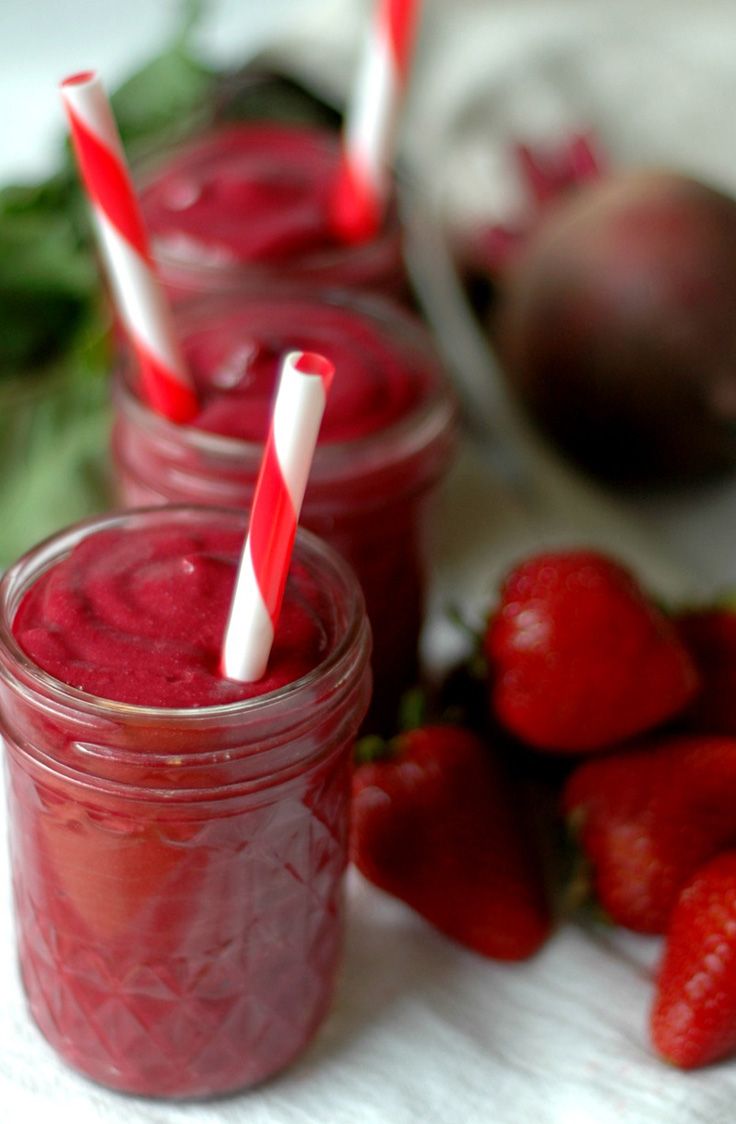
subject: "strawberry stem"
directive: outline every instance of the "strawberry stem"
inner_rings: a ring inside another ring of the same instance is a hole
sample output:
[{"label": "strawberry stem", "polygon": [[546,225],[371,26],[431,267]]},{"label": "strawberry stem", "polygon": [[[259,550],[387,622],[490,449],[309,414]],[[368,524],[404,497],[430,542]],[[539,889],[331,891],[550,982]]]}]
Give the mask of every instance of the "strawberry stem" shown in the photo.
[{"label": "strawberry stem", "polygon": [[402,696],[399,709],[399,731],[406,732],[419,728],[427,722],[428,702],[425,690],[421,687],[415,687],[406,691]]},{"label": "strawberry stem", "polygon": [[377,735],[367,735],[357,741],[354,748],[354,761],[356,766],[367,764],[383,759],[390,758],[393,754],[391,743]]},{"label": "strawberry stem", "polygon": [[450,603],[445,608],[445,615],[448,621],[452,624],[471,641],[474,649],[479,647],[482,641],[482,635],[480,631],[472,626],[463,614],[459,606],[454,603]]},{"label": "strawberry stem", "polygon": [[468,670],[474,678],[481,679],[485,677],[487,669],[487,662],[483,650],[483,631],[473,626],[466,618],[456,604],[448,604],[445,609],[445,615],[448,621],[452,624],[470,641],[471,649],[466,661]]}]

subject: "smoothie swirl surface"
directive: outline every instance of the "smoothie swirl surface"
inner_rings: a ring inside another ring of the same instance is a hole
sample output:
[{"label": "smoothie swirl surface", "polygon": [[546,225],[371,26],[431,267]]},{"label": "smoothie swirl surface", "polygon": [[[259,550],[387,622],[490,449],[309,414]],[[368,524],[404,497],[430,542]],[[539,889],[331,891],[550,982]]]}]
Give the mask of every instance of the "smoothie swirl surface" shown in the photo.
[{"label": "smoothie swirl surface", "polygon": [[304,568],[294,562],[266,675],[256,684],[242,684],[222,678],[219,673],[220,651],[242,545],[242,534],[215,529],[144,528],[101,531],[81,541],[69,555],[41,576],[25,595],[13,620],[13,633],[21,648],[37,666],[66,684],[102,698],[148,707],[191,708],[214,706],[265,694],[301,678],[323,661],[334,638],[329,636],[330,607]]},{"label": "smoothie swirl surface", "polygon": [[391,310],[395,320],[370,314],[360,305],[294,295],[224,299],[213,306],[211,315],[188,318],[183,310],[181,335],[186,360],[195,382],[202,409],[192,425],[209,432],[250,441],[262,441],[267,431],[279,366],[283,354],[294,349],[319,352],[329,358],[337,370],[320,432],[319,444],[347,442],[381,432],[411,414],[427,394],[436,377],[425,356],[402,340],[403,316]]},{"label": "smoothie swirl surface", "polygon": [[331,191],[339,168],[340,152],[338,135],[314,128],[272,123],[248,123],[223,128],[185,146],[170,158],[165,167],[141,189],[141,200],[147,227],[152,233],[157,253],[204,264],[223,265],[249,262],[270,263],[327,251],[343,246],[333,232],[330,216]]}]

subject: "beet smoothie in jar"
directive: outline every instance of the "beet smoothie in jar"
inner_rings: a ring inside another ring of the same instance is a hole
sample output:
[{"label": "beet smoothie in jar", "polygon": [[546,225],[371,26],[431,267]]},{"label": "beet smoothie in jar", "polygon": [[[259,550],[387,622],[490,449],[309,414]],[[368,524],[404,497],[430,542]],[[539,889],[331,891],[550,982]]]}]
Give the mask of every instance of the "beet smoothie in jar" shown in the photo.
[{"label": "beet smoothie in jar", "polygon": [[199,299],[178,306],[176,313],[184,355],[197,388],[201,411],[190,425],[177,425],[155,413],[139,396],[135,364],[121,365],[116,378],[113,458],[120,497],[128,506],[156,503],[199,503],[250,508],[281,355],[296,348],[321,353],[335,365],[335,373],[301,513],[301,523],[325,539],[351,563],[362,585],[373,635],[374,698],[370,718],[377,730],[391,724],[400,693],[415,681],[426,586],[426,528],[432,496],[450,463],[456,440],[457,418],[455,402],[423,327],[412,315],[379,298],[350,294],[310,292],[306,286],[270,286],[258,291]]},{"label": "beet smoothie in jar", "polygon": [[117,514],[81,523],[32,550],[7,572],[0,585],[0,712],[7,762],[10,841],[20,966],[30,1010],[45,1037],[68,1063],[100,1083],[130,1093],[181,1098],[215,1095],[256,1083],[285,1066],[307,1046],[329,1008],[340,952],[352,742],[367,706],[369,633],[360,591],[348,567],[315,537],[299,532],[284,603],[266,675],[255,685],[225,680],[219,674],[220,649],[245,528],[242,513],[211,509],[171,508]]},{"label": "beet smoothie in jar", "polygon": [[333,195],[340,165],[342,142],[340,132],[312,125],[270,121],[225,125],[188,142],[139,177],[143,215],[162,280],[175,300],[189,294],[228,290],[247,282],[280,278],[375,291],[401,300],[407,297],[408,285],[403,256],[403,238],[395,199],[390,203],[381,227],[373,237],[357,243],[345,243],[336,232],[333,214]]}]

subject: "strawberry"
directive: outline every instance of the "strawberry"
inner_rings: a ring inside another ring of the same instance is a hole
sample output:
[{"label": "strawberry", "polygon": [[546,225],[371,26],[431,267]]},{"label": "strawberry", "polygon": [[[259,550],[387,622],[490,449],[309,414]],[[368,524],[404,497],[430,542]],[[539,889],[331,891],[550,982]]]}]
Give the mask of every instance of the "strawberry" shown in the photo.
[{"label": "strawberry", "polygon": [[484,956],[505,960],[520,960],[533,954],[548,936],[551,924],[539,867],[514,808],[513,794],[499,765],[476,734],[455,726],[426,726],[399,736],[391,745],[393,756],[357,767],[354,779],[353,798],[352,859],[366,878],[389,893],[401,899],[444,933]]},{"label": "strawberry", "polygon": [[711,1063],[736,1052],[736,852],[729,851],[717,855],[695,873],[682,890],[672,915],[658,978],[650,1025],[653,1046],[665,1059],[683,1068],[693,1068]]},{"label": "strawberry", "polygon": [[681,711],[697,690],[697,672],[672,623],[644,594],[627,570],[603,555],[586,549],[537,555],[516,568],[504,582],[499,608],[490,621],[483,644],[489,663],[493,707],[499,720],[520,739],[539,749],[580,752],[602,749],[646,731]]},{"label": "strawberry", "polygon": [[664,933],[681,887],[697,868],[718,851],[736,843],[736,739],[698,736],[680,736],[596,758],[579,765],[567,782],[563,803],[593,869],[595,888],[600,903],[615,922],[641,932]]},{"label": "strawberry", "polygon": [[726,607],[715,607],[711,609],[683,613],[675,620],[679,633],[691,655],[699,672],[702,686],[686,716],[689,728],[703,732],[736,735],[736,612]]}]

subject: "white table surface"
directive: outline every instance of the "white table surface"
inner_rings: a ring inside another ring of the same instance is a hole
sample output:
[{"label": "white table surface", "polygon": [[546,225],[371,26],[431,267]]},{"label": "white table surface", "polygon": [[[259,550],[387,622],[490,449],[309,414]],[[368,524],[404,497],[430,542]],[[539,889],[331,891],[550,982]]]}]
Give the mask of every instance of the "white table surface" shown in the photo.
[{"label": "white table surface", "polygon": [[[351,875],[347,953],[336,1007],[315,1044],[295,1067],[260,1090],[207,1105],[176,1105],[119,1097],[83,1081],[59,1062],[27,1018],[14,964],[6,855],[0,861],[0,1122],[22,1124],[30,1117],[77,1124],[230,1124],[609,1124],[727,1124],[736,1098],[736,1062],[685,1076],[663,1066],[650,1054],[645,1027],[659,941],[568,925],[529,963],[513,967],[490,963],[447,942],[402,906]],[[543,132],[582,120],[594,120],[615,159],[628,163],[654,159],[684,167],[736,189],[736,149],[731,138],[736,91],[736,9],[730,2],[675,0],[554,0],[429,0],[403,142],[429,192],[442,199],[453,216],[478,213],[515,199],[502,141],[513,131]],[[735,480],[668,502],[642,503],[635,512],[647,534],[622,537],[615,526],[553,508],[533,515],[494,477],[480,454],[467,449],[444,490],[436,550],[429,651],[449,655],[453,642],[440,617],[448,597],[480,612],[499,573],[513,557],[551,541],[591,540],[620,549],[656,587],[678,586],[671,573],[685,573],[684,588],[712,589],[736,583]],[[129,0],[122,8],[100,0],[3,0],[0,13],[0,181],[49,169],[62,126],[54,84],[66,72],[93,64],[113,84],[158,43],[175,18],[176,4]],[[359,0],[232,0],[213,5],[201,38],[214,59],[236,61],[277,32],[307,71],[318,71],[338,88],[349,71]]]}]

